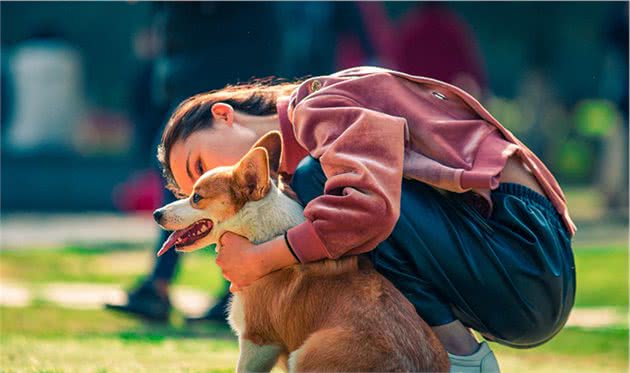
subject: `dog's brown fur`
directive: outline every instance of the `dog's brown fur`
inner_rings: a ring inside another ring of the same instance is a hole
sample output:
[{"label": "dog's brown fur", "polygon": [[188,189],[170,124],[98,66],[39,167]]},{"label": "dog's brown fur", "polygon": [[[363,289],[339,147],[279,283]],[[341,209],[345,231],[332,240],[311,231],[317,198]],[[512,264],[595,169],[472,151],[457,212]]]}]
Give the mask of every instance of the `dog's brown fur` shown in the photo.
[{"label": "dog's brown fur", "polygon": [[447,355],[441,344],[430,328],[417,314],[410,302],[387,280],[375,271],[367,259],[360,257],[349,257],[334,261],[328,260],[306,265],[295,265],[273,273],[260,279],[239,293],[243,308],[246,328],[243,337],[258,345],[282,345],[285,355],[296,350],[294,371],[409,371],[436,372],[448,371],[449,363]]}]

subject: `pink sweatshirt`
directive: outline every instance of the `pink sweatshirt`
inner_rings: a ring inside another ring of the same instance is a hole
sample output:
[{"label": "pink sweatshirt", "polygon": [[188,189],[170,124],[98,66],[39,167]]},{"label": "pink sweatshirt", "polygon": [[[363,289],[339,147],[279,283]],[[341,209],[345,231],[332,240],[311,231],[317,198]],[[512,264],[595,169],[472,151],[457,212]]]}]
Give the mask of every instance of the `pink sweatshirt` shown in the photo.
[{"label": "pink sweatshirt", "polygon": [[283,152],[279,172],[293,174],[299,161],[308,154],[319,160],[327,178],[324,194],[312,200],[305,208],[305,222],[289,230],[287,237],[300,261],[304,263],[370,251],[390,235],[399,217],[402,177],[415,179],[441,189],[456,192],[474,191],[484,198],[481,208],[489,217],[492,207],[490,191],[498,187],[500,174],[511,155],[517,155],[534,175],[561,216],[570,233],[574,235],[576,228],[569,215],[562,190],[551,173],[535,155],[471,96],[459,88],[437,80],[374,67],[356,67],[325,76],[308,79],[297,88],[289,98],[278,100],[278,106],[283,142]]}]

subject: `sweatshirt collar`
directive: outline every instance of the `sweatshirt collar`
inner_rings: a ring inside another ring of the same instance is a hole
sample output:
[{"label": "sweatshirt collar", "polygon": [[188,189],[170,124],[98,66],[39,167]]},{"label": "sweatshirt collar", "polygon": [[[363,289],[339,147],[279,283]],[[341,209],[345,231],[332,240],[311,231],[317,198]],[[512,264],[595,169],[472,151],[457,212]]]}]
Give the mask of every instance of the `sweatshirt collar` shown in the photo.
[{"label": "sweatshirt collar", "polygon": [[295,136],[293,126],[289,119],[288,113],[290,96],[278,98],[276,105],[279,121],[282,140],[282,150],[279,168],[279,173],[293,174],[299,163],[308,153],[298,142]]}]

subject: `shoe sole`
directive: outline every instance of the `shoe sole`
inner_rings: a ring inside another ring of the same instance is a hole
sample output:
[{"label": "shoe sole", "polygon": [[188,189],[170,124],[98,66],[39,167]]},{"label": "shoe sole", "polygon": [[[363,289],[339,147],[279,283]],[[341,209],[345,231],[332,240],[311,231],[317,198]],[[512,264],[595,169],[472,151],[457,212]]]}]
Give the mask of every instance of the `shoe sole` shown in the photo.
[{"label": "shoe sole", "polygon": [[166,322],[169,320],[169,316],[158,316],[140,312],[136,310],[123,306],[118,305],[106,304],[105,309],[111,310],[122,314],[134,316],[148,321],[159,322]]}]

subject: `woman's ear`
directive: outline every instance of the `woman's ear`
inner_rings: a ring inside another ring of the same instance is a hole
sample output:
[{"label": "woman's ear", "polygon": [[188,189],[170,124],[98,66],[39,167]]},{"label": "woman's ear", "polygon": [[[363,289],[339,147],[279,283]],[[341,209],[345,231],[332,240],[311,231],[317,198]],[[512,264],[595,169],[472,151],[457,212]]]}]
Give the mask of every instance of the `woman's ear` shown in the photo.
[{"label": "woman's ear", "polygon": [[232,126],[234,118],[234,112],[233,108],[229,104],[223,103],[214,103],[211,109],[214,119],[222,121],[228,126]]}]

